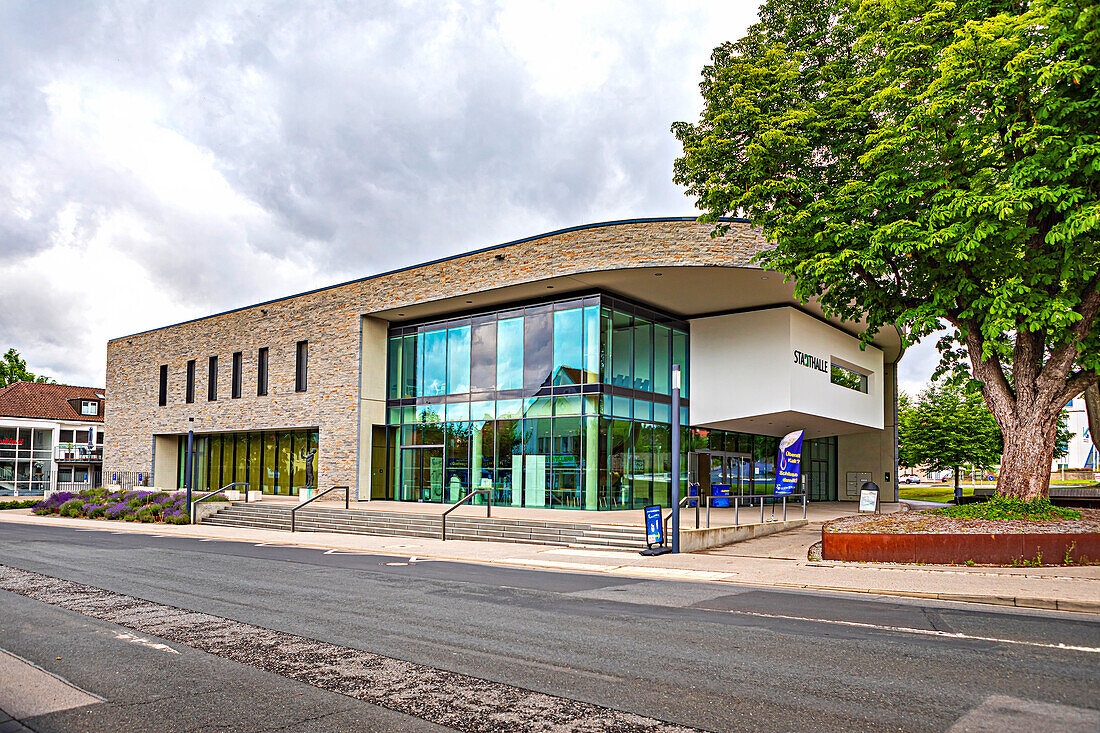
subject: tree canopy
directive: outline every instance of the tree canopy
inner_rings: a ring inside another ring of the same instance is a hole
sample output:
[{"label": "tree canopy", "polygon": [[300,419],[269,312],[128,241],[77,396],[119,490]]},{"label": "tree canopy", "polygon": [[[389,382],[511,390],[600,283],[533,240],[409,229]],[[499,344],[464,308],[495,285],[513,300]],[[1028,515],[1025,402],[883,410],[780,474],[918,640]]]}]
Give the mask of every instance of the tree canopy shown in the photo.
[{"label": "tree canopy", "polygon": [[899,434],[899,463],[908,467],[925,466],[937,471],[969,465],[985,469],[999,464],[1003,444],[1000,430],[980,395],[957,385],[933,383],[920,393],[915,403],[906,401],[904,405],[899,404],[898,428]]},{"label": "tree canopy", "polygon": [[699,122],[672,125],[685,150],[673,173],[719,232],[728,227],[719,216],[747,215],[775,245],[758,262],[793,278],[799,299],[816,299],[827,314],[866,323],[865,341],[884,328],[898,328],[906,344],[949,326],[949,335],[941,341],[941,369],[973,376],[1004,435],[1006,447],[999,492],[1028,499],[1047,492],[1058,417],[1069,400],[1100,379],[1100,45],[1100,4],[1077,0],[768,0],[761,8],[760,20],[743,39],[718,46],[703,74],[704,109]]},{"label": "tree canopy", "polygon": [[52,383],[53,379],[43,376],[38,376],[28,371],[26,363],[14,348],[9,348],[0,361],[0,387],[6,386],[17,381],[22,381],[42,383]]}]

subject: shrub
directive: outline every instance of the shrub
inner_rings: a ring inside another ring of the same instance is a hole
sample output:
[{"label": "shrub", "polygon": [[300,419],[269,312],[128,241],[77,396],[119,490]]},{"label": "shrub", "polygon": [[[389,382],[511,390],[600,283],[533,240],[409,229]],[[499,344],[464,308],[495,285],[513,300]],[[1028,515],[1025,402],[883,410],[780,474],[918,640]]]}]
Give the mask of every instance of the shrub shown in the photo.
[{"label": "shrub", "polygon": [[78,517],[82,516],[84,503],[83,498],[75,497],[62,504],[58,512],[61,516],[70,517]]},{"label": "shrub", "polygon": [[121,501],[108,507],[105,512],[105,517],[108,519],[121,519],[129,512],[130,508],[126,502]]},{"label": "shrub", "polygon": [[149,504],[144,506],[135,513],[135,518],[139,521],[144,523],[155,522],[160,519],[160,511],[158,506],[154,504]]},{"label": "shrub", "polygon": [[35,513],[41,515],[58,513],[63,504],[74,498],[75,494],[71,492],[56,492],[46,499],[38,503],[35,507]]},{"label": "shrub", "polygon": [[108,506],[106,503],[89,503],[84,506],[84,512],[87,518],[94,519],[103,517]]},{"label": "shrub", "polygon": [[40,504],[42,500],[36,499],[31,499],[29,500],[20,500],[0,501],[0,510],[11,509],[33,508]]},{"label": "shrub", "polygon": [[1068,508],[1055,506],[1047,499],[1038,499],[1032,502],[1025,502],[1015,499],[998,496],[994,496],[989,501],[941,508],[933,510],[929,513],[945,517],[990,520],[1060,521],[1070,519],[1080,519],[1080,512]]}]

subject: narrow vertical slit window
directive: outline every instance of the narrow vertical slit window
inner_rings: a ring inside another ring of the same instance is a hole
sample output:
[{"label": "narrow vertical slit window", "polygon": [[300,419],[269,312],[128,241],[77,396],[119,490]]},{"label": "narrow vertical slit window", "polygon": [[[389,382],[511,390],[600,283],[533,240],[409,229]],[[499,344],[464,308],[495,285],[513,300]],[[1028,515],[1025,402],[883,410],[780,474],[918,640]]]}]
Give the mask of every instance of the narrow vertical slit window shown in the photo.
[{"label": "narrow vertical slit window", "polygon": [[158,402],[159,406],[166,406],[167,402],[168,374],[168,364],[160,365],[159,373]]},{"label": "narrow vertical slit window", "polygon": [[258,350],[257,361],[257,396],[263,396],[268,394],[268,347],[263,347]]},{"label": "narrow vertical slit window", "polygon": [[187,362],[186,373],[186,389],[185,398],[187,403],[193,403],[195,394],[195,380],[196,360],[190,360]]},{"label": "narrow vertical slit window", "polygon": [[307,389],[308,347],[308,341],[303,340],[297,343],[296,354],[295,389],[296,392],[305,392]]},{"label": "narrow vertical slit window", "polygon": [[210,356],[208,370],[208,401],[217,401],[218,368],[218,356]]},{"label": "narrow vertical slit window", "polygon": [[242,352],[235,352],[233,355],[232,368],[231,397],[234,399],[240,398],[242,393],[242,362],[243,356]]}]

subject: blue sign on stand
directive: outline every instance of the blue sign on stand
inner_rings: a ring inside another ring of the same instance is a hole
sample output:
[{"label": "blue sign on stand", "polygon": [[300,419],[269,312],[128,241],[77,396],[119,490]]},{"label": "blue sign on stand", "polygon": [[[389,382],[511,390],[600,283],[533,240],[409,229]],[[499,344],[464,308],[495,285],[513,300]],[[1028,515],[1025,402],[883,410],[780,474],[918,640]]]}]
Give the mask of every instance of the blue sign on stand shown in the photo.
[{"label": "blue sign on stand", "polygon": [[799,484],[800,478],[800,462],[804,431],[800,430],[787,434],[781,441],[779,447],[777,461],[776,482],[774,496],[791,495]]},{"label": "blue sign on stand", "polygon": [[644,508],[646,531],[646,538],[648,546],[664,544],[664,528],[662,514],[662,507],[658,505],[651,505]]}]

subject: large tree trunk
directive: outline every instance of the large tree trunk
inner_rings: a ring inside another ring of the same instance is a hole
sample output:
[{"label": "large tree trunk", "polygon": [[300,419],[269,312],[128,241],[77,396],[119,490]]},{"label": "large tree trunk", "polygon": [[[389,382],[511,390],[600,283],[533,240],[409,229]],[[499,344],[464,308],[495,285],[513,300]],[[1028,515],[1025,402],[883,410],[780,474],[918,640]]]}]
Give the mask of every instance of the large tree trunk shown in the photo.
[{"label": "large tree trunk", "polygon": [[1020,415],[1014,429],[1003,430],[1005,443],[997,486],[998,495],[1030,502],[1048,495],[1052,464],[1055,446],[1059,410],[1047,415]]}]

